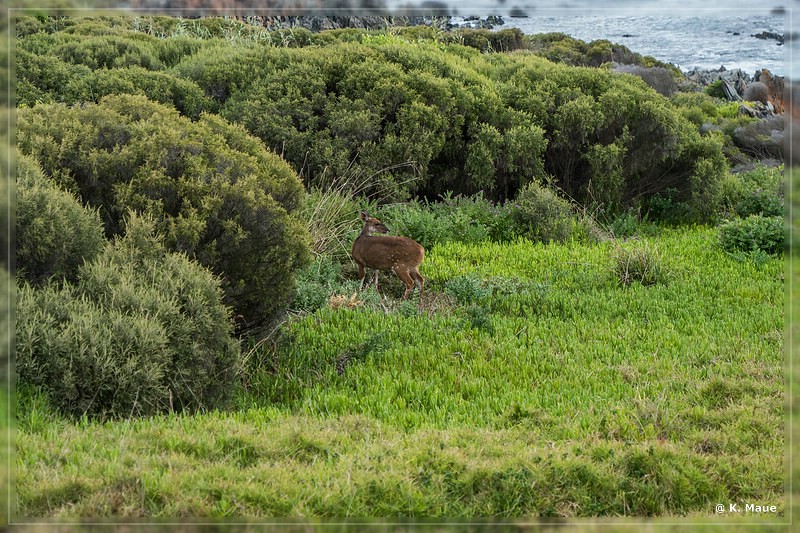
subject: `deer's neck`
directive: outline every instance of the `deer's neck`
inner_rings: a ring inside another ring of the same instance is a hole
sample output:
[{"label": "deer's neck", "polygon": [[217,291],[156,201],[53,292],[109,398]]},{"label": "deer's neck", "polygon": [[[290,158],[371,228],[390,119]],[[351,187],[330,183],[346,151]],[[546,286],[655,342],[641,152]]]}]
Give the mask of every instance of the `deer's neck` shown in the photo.
[{"label": "deer's neck", "polygon": [[363,238],[367,238],[372,236],[371,234],[371,230],[368,226],[364,226],[359,236],[359,239]]}]

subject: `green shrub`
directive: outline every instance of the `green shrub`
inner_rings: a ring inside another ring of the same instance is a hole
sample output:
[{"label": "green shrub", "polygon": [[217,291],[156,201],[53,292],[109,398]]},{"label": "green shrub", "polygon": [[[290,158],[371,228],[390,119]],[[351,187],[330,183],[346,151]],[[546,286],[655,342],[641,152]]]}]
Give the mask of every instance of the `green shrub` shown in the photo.
[{"label": "green shrub", "polygon": [[645,207],[648,218],[664,223],[677,225],[691,218],[691,207],[685,199],[680,197],[680,192],[674,188],[668,188],[662,193],[657,193],[650,197],[645,203]]},{"label": "green shrub", "polygon": [[[16,214],[17,210],[16,201],[12,201],[16,196],[14,183],[6,173],[1,173],[0,178],[0,208],[0,266],[7,271],[13,267],[12,225],[16,219]],[[7,150],[0,151],[0,165],[5,169],[9,168],[9,162],[7,158],[11,155]],[[8,137],[2,137],[3,141]]]},{"label": "green shrub", "polygon": [[489,309],[480,305],[470,305],[466,310],[466,317],[463,323],[466,327],[484,332],[489,335],[494,335],[495,329],[491,319],[491,313]]},{"label": "green shrub", "polygon": [[201,48],[197,53],[186,57],[173,68],[173,72],[180,78],[191,80],[203,89],[208,97],[222,104],[235,92],[240,89],[248,86],[247,80],[263,71],[263,67],[259,65],[261,57],[257,50],[243,47],[233,47],[220,42],[215,42]]},{"label": "green shrub", "polygon": [[449,279],[445,284],[445,292],[455,298],[460,305],[475,304],[485,299],[491,295],[492,290],[484,286],[480,278],[473,274],[459,276]]},{"label": "green shrub", "polygon": [[16,71],[18,82],[18,87],[16,93],[17,105],[31,107],[39,103],[48,103],[61,102],[76,103],[81,101],[86,95],[82,86],[86,78],[93,75],[92,69],[84,65],[75,65],[69,64],[52,55],[38,55],[18,47],[16,53]]},{"label": "green shrub", "polygon": [[721,79],[718,79],[707,86],[704,90],[706,94],[712,97],[721,99],[725,99],[726,95],[723,88],[723,83]]},{"label": "green shrub", "polygon": [[53,48],[51,53],[63,61],[73,64],[82,64],[93,70],[115,68],[119,67],[140,66],[152,70],[159,70],[163,67],[150,44],[121,36],[104,35],[70,40]]},{"label": "green shrub", "polygon": [[673,104],[678,107],[683,116],[699,127],[708,123],[716,123],[718,117],[728,114],[727,109],[719,104],[718,100],[709,95],[704,92],[680,92],[673,95],[670,99]]},{"label": "green shrub", "polygon": [[723,248],[729,252],[741,251],[748,252],[759,250],[771,254],[780,254],[785,248],[785,224],[782,216],[771,216],[751,215],[746,218],[730,221],[720,226],[719,233],[720,242]]},{"label": "green shrub", "polygon": [[626,47],[606,40],[595,40],[588,43],[562,33],[552,32],[554,33],[536,34],[527,36],[529,47],[533,52],[555,62],[561,62],[569,65],[598,67],[606,63],[614,62],[625,65],[639,65],[645,67],[659,67],[668,69],[674,72],[677,70],[674,66],[658,61],[649,56],[643,56],[630,50]]},{"label": "green shrub", "polygon": [[753,169],[737,174],[737,176],[745,187],[747,191],[754,192],[762,189],[769,191],[777,192],[784,181],[783,170],[783,165],[775,167],[770,167],[758,164]]},{"label": "green shrub", "polygon": [[343,280],[341,265],[328,256],[319,256],[316,260],[298,272],[294,299],[291,305],[291,309],[312,312],[327,305],[331,295],[341,291]]},{"label": "green shrub", "polygon": [[672,95],[676,89],[676,84],[673,70],[662,67],[644,67],[636,65],[619,66],[615,71],[633,75],[639,77],[649,86],[661,94],[668,97]]},{"label": "green shrub", "polygon": [[508,52],[524,48],[527,46],[524,33],[520,30],[515,28],[493,31],[485,29],[463,29],[458,32],[459,42],[465,46],[474,48],[483,52],[491,51],[496,52]]},{"label": "green shrub", "polygon": [[782,160],[784,156],[784,119],[780,116],[774,116],[766,119],[750,122],[735,128],[732,133],[733,142],[745,153],[760,159],[772,158]]},{"label": "green shrub", "polygon": [[534,241],[549,242],[564,242],[570,239],[576,231],[577,220],[571,204],[551,189],[535,182],[531,182],[519,192],[516,198],[508,207],[513,225],[516,233]]},{"label": "green shrub", "polygon": [[[12,328],[12,315],[10,306],[9,304],[0,305],[0,379],[4,379],[8,377],[8,370],[10,367],[10,356]],[[14,280],[5,265],[0,265],[0,297],[5,302],[10,303],[11,299],[14,295],[12,293]]]},{"label": "green shrub", "polygon": [[484,226],[469,217],[466,213],[456,210],[448,211],[446,207],[439,203],[431,204],[422,204],[418,202],[399,204],[390,209],[384,209],[387,213],[385,218],[392,232],[410,237],[429,249],[435,245],[447,242],[467,242],[474,243],[488,239],[488,229]]},{"label": "green shrub", "polygon": [[98,104],[75,108],[58,105],[19,110],[18,121],[20,150],[37,158],[46,172],[101,212],[107,236],[119,235],[125,231],[124,215],[130,210],[153,215],[168,249],[183,252],[221,276],[227,302],[242,319],[241,328],[256,327],[271,321],[292,300],[294,272],[308,261],[308,234],[296,214],[302,200],[302,186],[292,168],[242,129],[212,115],[204,115],[194,123],[171,109],[140,96],[119,95],[106,97]]},{"label": "green shrub", "polygon": [[635,234],[638,228],[639,222],[635,214],[630,212],[627,212],[617,217],[609,224],[608,228],[616,238],[622,238],[629,237]]},{"label": "green shrub", "polygon": [[105,242],[102,223],[96,210],[85,207],[71,194],[58,187],[53,181],[43,175],[36,161],[32,157],[17,154],[16,246],[17,275],[36,285],[52,278],[74,280],[79,267],[86,261],[91,261],[102,249]]},{"label": "green shrub", "polygon": [[181,254],[169,253],[153,234],[154,224],[134,217],[128,223],[128,234],[107,245],[105,251],[93,261],[81,267],[76,284],[47,284],[39,289],[24,282],[18,287],[16,337],[16,369],[20,383],[41,388],[47,391],[52,401],[65,413],[78,416],[83,414],[116,417],[151,414],[172,410],[213,409],[225,405],[237,378],[240,353],[238,343],[232,336],[232,323],[229,309],[222,305],[219,281],[208,271]]},{"label": "green shrub", "polygon": [[782,192],[783,176],[782,167],[767,167],[759,165],[752,169],[744,172],[727,174],[722,183],[721,192],[722,204],[731,211],[735,211],[739,216],[744,217],[754,214],[763,214],[767,216],[778,216],[783,214],[783,196]]},{"label": "green shrub", "polygon": [[435,245],[450,242],[458,242],[473,244],[488,240],[503,241],[512,240],[516,235],[509,221],[510,215],[506,208],[483,197],[482,193],[471,196],[453,196],[449,192],[436,202],[425,202],[415,201],[388,205],[381,208],[379,216],[389,227],[392,233],[407,236],[415,240],[428,250]]},{"label": "green shrub", "polygon": [[740,201],[736,206],[736,212],[740,217],[745,218],[751,215],[760,215],[766,217],[782,217],[784,214],[784,206],[783,199],[775,193],[761,190],[750,194]]},{"label": "green shrub", "polygon": [[[597,66],[610,61],[656,68],[665,84],[675,69],[603,40],[587,44],[557,33],[529,38],[532,53],[483,54],[488,39],[493,50],[509,50],[519,46],[519,32],[459,32],[449,35],[436,29],[412,29],[386,33],[346,31],[323,36],[296,29],[273,32],[214,17],[192,21],[139,17],[132,20],[98,20],[50,26],[51,33],[26,34],[19,42],[20,97],[29,107],[41,102],[73,102],[96,99],[98,94],[117,87],[126,92],[142,92],[195,118],[201,111],[215,112],[240,124],[287,160],[310,186],[322,188],[328,176],[354,175],[367,181],[363,193],[372,200],[403,201],[415,194],[432,199],[446,192],[469,195],[482,191],[491,201],[508,201],[528,182],[549,180],[577,202],[593,208],[600,202],[611,217],[639,203],[644,198],[673,186],[691,209],[687,213],[691,220],[711,219],[717,207],[719,182],[725,172],[724,141],[713,135],[701,135],[676,106],[635,77],[616,75],[608,69],[572,67],[553,63],[535,54],[572,64]],[[93,76],[79,77],[78,67]],[[256,41],[277,46],[251,45]]]},{"label": "green shrub", "polygon": [[138,66],[125,68],[95,70],[89,75],[73,81],[75,98],[65,103],[82,102],[99,102],[104,96],[119,94],[142,94],[152,101],[175,107],[181,114],[194,119],[198,119],[202,112],[215,110],[215,105],[196,84],[190,81],[177,78],[167,73],[150,71]]}]

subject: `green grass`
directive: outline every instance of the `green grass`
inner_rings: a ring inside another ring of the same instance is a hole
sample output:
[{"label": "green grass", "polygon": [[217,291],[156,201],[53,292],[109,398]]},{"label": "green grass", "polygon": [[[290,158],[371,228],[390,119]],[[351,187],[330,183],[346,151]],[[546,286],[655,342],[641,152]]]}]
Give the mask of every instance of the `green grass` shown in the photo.
[{"label": "green grass", "polygon": [[[17,488],[21,514],[32,516],[600,516],[713,516],[716,502],[755,502],[774,505],[784,514],[784,369],[783,346],[784,272],[782,258],[751,261],[723,253],[714,228],[674,230],[624,243],[545,245],[526,242],[470,245],[451,243],[429,249],[422,270],[429,292],[409,304],[361,293],[361,305],[323,308],[294,318],[274,338],[253,353],[245,386],[232,411],[112,422],[68,422],[54,415],[41,394],[24,391],[17,446]],[[658,279],[652,284],[619,279],[619,250],[641,251],[658,266]],[[398,282],[383,280],[390,294]]]}]

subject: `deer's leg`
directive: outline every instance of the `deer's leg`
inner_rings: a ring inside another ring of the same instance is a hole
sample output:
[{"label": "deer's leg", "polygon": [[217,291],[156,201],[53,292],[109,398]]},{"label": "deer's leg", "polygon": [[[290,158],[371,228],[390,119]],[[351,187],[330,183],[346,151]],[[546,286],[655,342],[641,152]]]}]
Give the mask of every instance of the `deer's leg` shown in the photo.
[{"label": "deer's leg", "polygon": [[415,284],[408,270],[397,269],[393,271],[401,280],[406,285],[406,289],[403,296],[403,299],[407,299],[413,288]]},{"label": "deer's leg", "polygon": [[409,273],[419,287],[420,296],[422,295],[424,284],[424,279],[421,275],[416,268],[411,269]]},{"label": "deer's leg", "polygon": [[358,266],[358,274],[360,281],[360,287],[363,289],[366,272],[364,265],[363,265],[359,263]]},{"label": "deer's leg", "polygon": [[374,285],[375,289],[378,290],[378,282],[379,272],[376,268],[376,270],[374,270],[373,278],[371,283]]}]

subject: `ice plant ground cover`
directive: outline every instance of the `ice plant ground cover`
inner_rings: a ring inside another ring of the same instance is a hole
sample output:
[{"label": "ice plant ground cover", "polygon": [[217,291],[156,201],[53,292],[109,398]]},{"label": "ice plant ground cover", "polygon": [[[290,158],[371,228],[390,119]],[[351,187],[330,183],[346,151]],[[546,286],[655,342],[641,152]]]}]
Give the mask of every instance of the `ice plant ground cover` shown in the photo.
[{"label": "ice plant ground cover", "polygon": [[[229,411],[100,422],[86,420],[71,422],[60,417],[34,389],[21,392],[15,465],[20,516],[478,516],[713,515],[719,501],[776,505],[775,519],[784,512],[785,389],[784,384],[784,262],[782,258],[741,258],[722,251],[714,228],[663,230],[654,236],[596,244],[450,243],[432,247],[421,270],[430,290],[409,304],[375,296],[373,288],[292,320],[270,346],[264,345],[250,355],[259,365]],[[658,271],[652,282],[621,282],[620,267],[627,249],[644,249]]]}]

